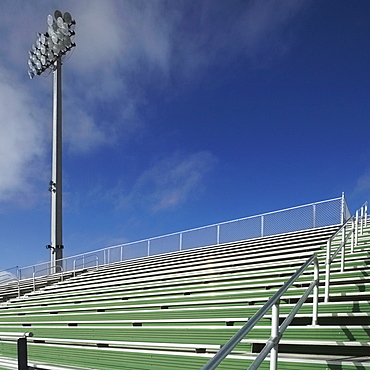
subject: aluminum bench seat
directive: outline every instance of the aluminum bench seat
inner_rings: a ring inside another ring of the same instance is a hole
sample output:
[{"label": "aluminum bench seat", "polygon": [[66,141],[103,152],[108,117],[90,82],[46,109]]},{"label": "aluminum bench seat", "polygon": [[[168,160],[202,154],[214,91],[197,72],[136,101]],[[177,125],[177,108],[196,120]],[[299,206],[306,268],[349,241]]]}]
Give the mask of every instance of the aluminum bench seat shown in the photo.
[{"label": "aluminum bench seat", "polygon": [[[181,273],[185,276],[190,276],[205,277],[210,273],[227,273],[233,271],[240,272],[244,271],[265,270],[270,266],[273,270],[274,269],[280,266],[299,265],[304,258],[313,254],[308,252],[309,253],[298,253],[290,254],[287,258],[287,260],[282,260],[277,256],[268,259],[262,258],[254,258],[247,261],[243,260],[235,261],[231,264],[222,262],[215,264],[208,264],[204,263],[203,266],[198,266],[190,265],[183,268],[180,263],[174,271],[169,270],[164,273],[154,270],[147,270],[141,273],[140,278],[148,278],[153,281],[156,277],[160,281],[179,278]],[[46,299],[51,300],[53,293],[48,294],[43,292],[39,294],[35,294],[23,297],[22,304],[33,299],[37,300]],[[102,288],[106,285],[111,286],[110,283],[104,283],[105,279],[103,279],[95,285],[81,285],[79,291],[87,290],[89,286],[97,289]],[[123,284],[129,284],[133,277],[128,275],[126,279],[120,280],[118,276],[112,287],[118,287]],[[65,290],[67,298],[69,297],[68,292],[75,290],[76,288],[72,287]],[[58,294],[58,289],[56,289],[56,294]],[[15,302],[18,300],[14,300],[11,302]],[[199,267],[202,267],[199,272]]]},{"label": "aluminum bench seat", "polygon": [[[112,298],[122,297],[126,294],[118,289],[116,291],[112,290],[112,293],[108,293],[90,292],[87,294],[82,290],[80,295],[70,297],[67,295],[53,298],[53,297],[48,298],[47,296],[35,297],[25,297],[24,299],[11,302],[1,307],[0,311],[5,309],[21,307],[24,308],[34,306],[39,306],[45,303],[49,305],[73,302],[90,302],[100,300],[108,300]],[[222,274],[226,274],[230,272],[244,270],[244,271],[253,270],[246,268],[233,268],[227,267],[213,270],[213,273],[217,272]],[[181,277],[192,277],[198,275],[192,272],[190,273],[186,272],[170,275],[171,279],[175,279]],[[300,261],[291,262],[293,272],[295,266],[296,267],[300,265]],[[264,265],[268,268],[269,263],[261,263],[260,268]],[[280,270],[277,275],[285,275],[284,271]],[[272,269],[275,264],[270,264]],[[127,291],[126,296],[131,295]],[[271,271],[271,275],[273,275],[273,271]],[[286,266],[283,263],[282,266]],[[255,267],[260,267],[256,265]]]},{"label": "aluminum bench seat", "polygon": [[[229,257],[232,256],[235,251],[232,247],[239,249],[242,248],[243,253],[250,253],[253,249],[262,252],[261,248],[266,249],[274,246],[283,250],[288,249],[290,244],[293,244],[293,249],[298,246],[296,239],[299,241],[299,237],[303,234],[309,233],[305,238],[305,242],[311,247],[315,242],[315,240],[311,234],[313,231],[298,232],[298,236],[285,236],[286,240],[281,240],[281,236],[268,237],[249,240],[235,243],[199,248],[177,252],[171,252],[160,255],[147,257],[143,257],[132,260],[114,263],[100,267],[99,266],[98,275],[102,276],[106,273],[116,273],[122,268],[136,269],[141,265],[147,267],[152,263],[165,263],[169,266],[172,259],[176,262],[179,256],[184,261],[188,258],[194,262],[198,257],[204,260],[205,257],[212,259],[217,252],[219,256]],[[86,281],[87,276],[92,275],[92,279],[96,275],[93,268],[83,275],[71,280],[82,280]],[[317,237],[320,241],[326,241],[327,237],[332,233],[334,229],[330,227],[330,232],[323,236],[319,230],[314,229],[314,232],[318,234]],[[303,246],[303,242],[299,244]]]},{"label": "aluminum bench seat", "polygon": [[[178,289],[175,291],[167,290],[152,292],[149,290],[135,294],[130,294],[129,296],[120,294],[116,296],[113,294],[109,297],[105,297],[99,296],[95,297],[91,297],[82,301],[72,301],[74,300],[66,301],[49,301],[47,307],[36,303],[35,304],[34,310],[43,310],[47,311],[54,310],[54,311],[59,310],[61,306],[64,308],[69,306],[72,310],[79,306],[80,311],[84,307],[88,308],[88,302],[92,303],[96,302],[99,306],[110,304],[116,301],[117,303],[122,302],[121,306],[124,306],[126,302],[121,301],[126,297],[131,299],[137,296],[143,296],[145,293],[147,297],[162,293],[168,296],[174,293],[176,294],[186,294],[190,295],[201,288],[203,292],[207,290],[209,291],[216,290],[239,289],[246,288],[246,285],[238,284],[235,283],[228,286],[224,286],[216,284],[212,286],[205,285],[192,288],[188,286],[183,290]],[[3,310],[6,317],[13,312],[32,312],[32,307],[25,305],[18,307],[9,307]],[[357,279],[358,284],[352,284],[352,291],[362,290],[365,292],[368,288],[369,285],[364,283],[361,279]],[[272,287],[268,283],[264,284],[262,280],[263,291]],[[255,286],[251,285],[250,288],[257,288],[262,285],[258,282]],[[361,272],[359,271],[355,271],[352,276]],[[304,279],[300,284],[305,287]],[[264,295],[272,293],[270,292],[264,292]],[[338,289],[342,289],[342,285],[339,285]],[[279,286],[277,284],[272,284],[272,286]],[[160,302],[163,303],[163,296]],[[336,289],[335,284],[332,289]],[[353,277],[352,282],[354,281],[355,277]],[[344,274],[340,273],[341,277]],[[179,298],[183,298],[178,295]]]},{"label": "aluminum bench seat", "polygon": [[[80,280],[72,279],[63,284],[59,284],[55,287],[47,287],[39,294],[46,294],[48,290],[52,290],[58,292],[58,290],[63,291],[73,290],[76,286],[81,287],[88,287],[96,282],[100,283],[103,279],[107,285],[111,282],[113,283],[121,277],[127,279],[132,279],[137,276],[145,274],[148,271],[155,271],[155,275],[162,271],[167,275],[173,270],[178,270],[180,265],[183,269],[188,268],[195,270],[200,267],[207,267],[209,269],[219,266],[225,266],[235,264],[249,264],[254,263],[255,259],[251,259],[250,254],[242,252],[244,254],[236,255],[231,254],[226,258],[217,258],[207,259],[203,257],[198,259],[199,260],[193,259],[188,261],[181,259],[177,259],[170,263],[166,262],[163,258],[165,256],[157,257],[156,265],[145,264],[139,268],[123,269],[121,270],[117,269],[107,275],[103,271],[99,270],[93,273],[97,276],[85,276],[82,282]],[[296,246],[288,255],[288,251],[284,251],[284,254],[280,253],[275,250],[261,251],[258,254],[260,260],[265,260],[275,256],[279,255],[281,260],[290,259],[292,254],[298,254]],[[312,245],[306,250],[300,247],[300,251],[305,252],[308,256],[318,249]]]}]

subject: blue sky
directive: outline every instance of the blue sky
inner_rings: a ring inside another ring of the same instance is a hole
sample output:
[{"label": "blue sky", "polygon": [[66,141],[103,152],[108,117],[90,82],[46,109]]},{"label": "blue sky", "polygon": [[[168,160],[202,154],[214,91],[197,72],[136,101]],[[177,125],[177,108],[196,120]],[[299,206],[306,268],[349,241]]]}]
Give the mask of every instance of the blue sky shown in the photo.
[{"label": "blue sky", "polygon": [[57,9],[70,12],[76,20],[76,48],[63,67],[64,183],[64,243],[66,256],[117,244],[341,196],[344,191],[352,211],[370,197],[369,119],[370,115],[370,52],[369,1],[325,0],[188,0],[160,1],[119,0],[37,1],[2,0],[0,4],[2,19],[0,26],[0,241],[2,255],[0,269],[27,265],[49,260],[49,253],[44,247],[50,243],[50,195],[48,191],[51,167],[52,75],[39,76],[30,81],[27,75],[27,53],[39,32],[47,32],[46,17]]}]

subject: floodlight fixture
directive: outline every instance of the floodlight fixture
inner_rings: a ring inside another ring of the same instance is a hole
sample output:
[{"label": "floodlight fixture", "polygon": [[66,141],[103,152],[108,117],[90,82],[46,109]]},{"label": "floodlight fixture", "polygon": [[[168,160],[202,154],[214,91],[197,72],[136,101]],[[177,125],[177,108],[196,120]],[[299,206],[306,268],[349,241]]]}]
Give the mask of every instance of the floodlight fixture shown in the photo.
[{"label": "floodlight fixture", "polygon": [[62,14],[59,10],[55,10],[54,15],[47,15],[47,32],[43,33],[38,33],[35,42],[28,53],[28,65],[29,69],[28,74],[31,79],[47,70],[53,71],[53,116],[52,139],[52,179],[49,184],[49,190],[51,193],[51,244],[47,246],[51,251],[51,273],[58,273],[63,272],[63,259],[62,222],[62,109],[61,66],[68,52],[77,45],[73,41],[75,34],[74,30],[76,22],[68,12]]},{"label": "floodlight fixture", "polygon": [[72,18],[71,14],[67,12],[63,15],[58,9],[54,14],[54,18],[51,14],[47,16],[48,31],[42,34],[38,33],[35,43],[31,46],[31,50],[29,54],[29,59],[32,65],[30,66],[29,75],[32,79],[35,75],[39,75],[48,69],[55,70],[57,60],[62,60],[67,53],[77,45],[72,41],[75,34],[74,30],[75,22]]}]

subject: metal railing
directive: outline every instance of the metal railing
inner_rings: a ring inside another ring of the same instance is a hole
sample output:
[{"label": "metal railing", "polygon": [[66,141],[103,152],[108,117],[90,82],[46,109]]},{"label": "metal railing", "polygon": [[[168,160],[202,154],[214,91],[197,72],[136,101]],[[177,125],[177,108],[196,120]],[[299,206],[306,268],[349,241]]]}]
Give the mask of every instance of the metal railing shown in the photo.
[{"label": "metal railing", "polygon": [[[95,263],[95,265],[96,269],[99,265],[99,260],[98,255],[94,254],[92,254],[87,256],[83,255],[81,257],[77,258],[73,261],[73,275],[76,276],[76,271],[80,269],[85,269],[86,267],[90,267],[92,266],[88,266],[89,262],[85,260],[87,260],[92,257],[92,258]],[[82,262],[81,265],[77,265],[77,261],[81,261]]]},{"label": "metal railing", "polygon": [[9,269],[0,271],[0,286],[4,285],[8,285],[14,283],[17,285],[17,290],[18,298],[20,295],[20,289],[19,278],[18,274],[19,268],[20,267],[16,266]]},{"label": "metal railing", "polygon": [[[271,351],[270,360],[270,370],[277,370],[278,352],[278,344],[284,332],[291,322],[298,311],[305,302],[313,290],[313,304],[312,325],[317,325],[318,319],[318,299],[319,277],[319,268],[317,256],[314,253],[295,273],[268,301],[258,312],[254,314],[242,328],[217,352],[217,354],[204,365],[201,370],[214,370],[226,357],[267,313],[272,308],[271,335],[265,346],[257,356],[253,362],[247,370],[252,370],[257,369]],[[308,287],[295,306],[279,327],[279,302],[283,295],[293,284],[313,263],[314,267],[314,276]]]},{"label": "metal railing", "polygon": [[[47,267],[46,268],[39,270],[33,272],[32,277],[33,290],[35,291],[36,289],[36,285],[37,277],[36,275],[44,271],[50,271],[50,269],[51,268]],[[58,273],[60,274],[60,281],[63,281],[63,267],[58,265],[57,265],[53,267],[55,270],[56,271],[52,274],[54,275]],[[43,274],[40,276],[46,276],[49,274],[45,273],[47,274]],[[18,284],[20,284],[20,280],[18,280]],[[57,271],[58,269],[59,271],[59,272]]]},{"label": "metal railing", "polygon": [[[328,239],[326,251],[325,272],[325,302],[329,302],[330,286],[330,281],[331,265],[340,252],[341,260],[341,272],[344,272],[345,264],[346,248],[348,240],[350,239],[350,253],[354,253],[354,249],[358,244],[358,236],[363,234],[363,227],[367,225],[367,219],[368,203],[366,202],[356,211],[355,215],[351,216],[339,229],[335,234]],[[332,248],[333,240],[340,235],[342,234],[340,244],[332,254]]]},{"label": "metal railing", "polygon": [[[98,250],[69,257],[63,259],[60,265],[63,266],[63,273],[71,272],[75,274],[80,265],[77,261],[84,261],[81,268],[95,268],[99,266],[127,260],[171,252],[244,240],[327,226],[341,224],[349,218],[350,214],[344,194],[340,197],[262,214],[233,220],[165,235],[103,248]],[[55,273],[49,261],[39,264],[18,268],[17,275],[19,280],[33,278],[35,271],[44,271],[46,276]]]},{"label": "metal railing", "polygon": [[[313,291],[313,306],[312,325],[318,325],[318,310],[319,268],[318,259],[315,253],[305,263],[268,301],[221,349],[201,370],[211,370],[215,369],[265,315],[272,308],[271,332],[271,336],[264,347],[247,370],[258,369],[259,365],[263,362],[270,352],[270,370],[276,370],[278,359],[278,344],[284,332],[291,322],[296,314],[307,299],[310,293]],[[358,235],[363,235],[363,228],[367,226],[367,217],[368,205],[366,201],[356,212],[354,216],[349,217],[333,236],[328,239],[327,244],[325,267],[325,292],[324,301],[328,302],[329,298],[330,282],[330,265],[341,251],[341,272],[344,272],[345,262],[346,243],[351,237],[351,253],[353,253],[358,241]],[[281,325],[279,327],[279,302],[283,294],[287,291],[303,272],[305,272],[312,263],[314,264],[314,277],[307,289]],[[342,238],[340,244],[332,255],[331,250],[333,241],[342,232]]]}]

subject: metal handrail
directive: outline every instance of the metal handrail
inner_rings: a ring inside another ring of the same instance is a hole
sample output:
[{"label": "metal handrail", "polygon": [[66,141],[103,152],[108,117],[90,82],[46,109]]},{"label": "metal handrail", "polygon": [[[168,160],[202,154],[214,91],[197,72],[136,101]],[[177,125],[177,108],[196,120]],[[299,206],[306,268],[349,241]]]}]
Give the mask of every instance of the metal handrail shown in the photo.
[{"label": "metal handrail", "polygon": [[94,254],[89,254],[88,256],[82,255],[81,257],[77,258],[73,261],[73,276],[76,276],[76,261],[81,260],[83,261],[83,265],[82,268],[85,268],[85,258],[94,257],[95,257],[96,267],[100,266],[99,265],[99,259],[98,255]]},{"label": "metal handrail", "polygon": [[[312,325],[317,325],[318,319],[318,298],[319,276],[319,266],[316,254],[313,254],[295,273],[267,302],[258,312],[254,314],[242,328],[217,352],[215,356],[204,365],[201,370],[211,370],[215,369],[252,329],[257,324],[259,320],[263,318],[270,309],[272,309],[272,325],[271,336],[265,346],[255,360],[250,366],[248,370],[256,369],[262,362],[272,349],[270,369],[276,369],[277,364],[278,344],[283,333],[293,319],[296,314],[313,290],[313,306]],[[314,277],[309,286],[296,305],[289,314],[279,327],[279,302],[282,296],[292,285],[308,268],[312,264],[314,264]]]},{"label": "metal handrail", "polygon": [[[368,203],[367,201],[356,211],[355,215],[353,215],[328,239],[327,244],[326,252],[325,271],[325,292],[324,301],[327,302],[329,301],[330,289],[330,272],[332,263],[341,251],[341,272],[343,272],[345,267],[345,262],[346,244],[349,238],[351,238],[351,253],[354,253],[354,248],[357,247],[358,241],[358,234],[363,235],[363,226],[367,227],[367,215]],[[342,232],[342,240],[340,244],[335,251],[331,253],[332,244],[333,240]],[[350,224],[349,232],[347,232],[347,228]]]},{"label": "metal handrail", "polygon": [[2,284],[2,283],[14,280],[13,274],[9,273],[11,272],[7,272],[1,276],[0,280],[0,284]]},{"label": "metal handrail", "polygon": [[[1,278],[6,276],[6,278],[0,280],[0,286],[3,285],[7,284],[13,281],[15,281],[17,282],[17,286],[18,298],[20,295],[20,289],[19,282],[20,280],[18,274],[19,268],[20,267],[16,266],[8,269],[1,270],[0,273]],[[15,274],[10,272],[10,270],[14,270],[15,268]]]},{"label": "metal handrail", "polygon": [[[32,282],[33,280],[33,291],[36,291],[36,282],[35,275],[40,272],[46,270],[50,270],[50,266],[43,269],[35,271],[33,271]],[[52,268],[59,269],[60,269],[61,279],[62,282],[63,280],[63,271],[64,271],[62,266],[58,265],[57,265]],[[48,275],[42,275],[45,276],[50,276]]]}]

